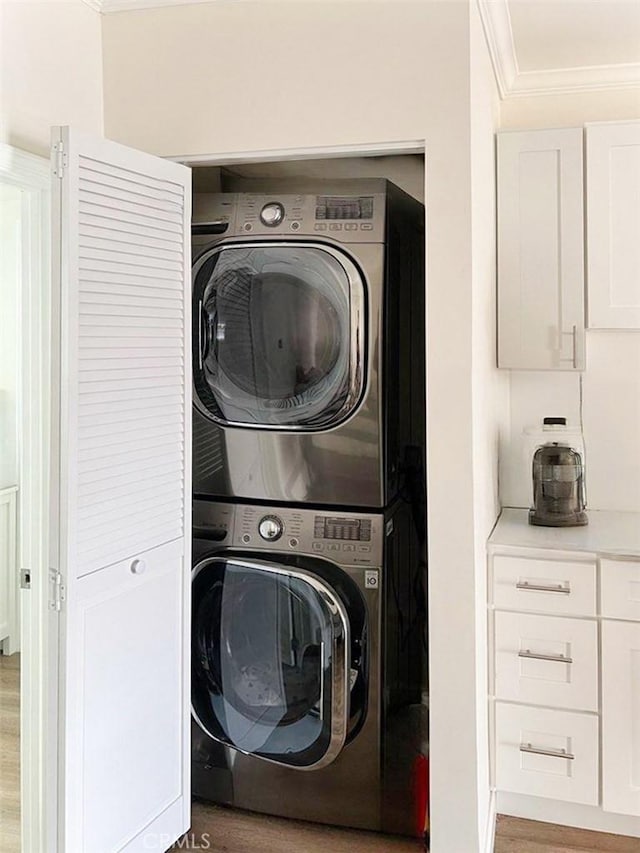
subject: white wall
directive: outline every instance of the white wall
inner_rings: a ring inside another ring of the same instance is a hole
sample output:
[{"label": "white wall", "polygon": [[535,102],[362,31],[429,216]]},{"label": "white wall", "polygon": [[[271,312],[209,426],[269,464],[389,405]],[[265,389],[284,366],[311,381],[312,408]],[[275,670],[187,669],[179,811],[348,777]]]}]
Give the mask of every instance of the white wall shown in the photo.
[{"label": "white wall", "polygon": [[522,129],[568,127],[581,126],[584,121],[613,121],[638,118],[640,114],[640,86],[627,88],[545,96],[511,97],[502,102],[500,114],[500,128],[505,129]]},{"label": "white wall", "polygon": [[476,3],[470,4],[471,153],[472,233],[472,308],[473,482],[475,530],[475,590],[476,710],[477,740],[480,750],[477,764],[479,803],[479,838],[487,838],[492,830],[487,823],[490,805],[489,784],[489,748],[488,691],[486,543],[500,510],[498,491],[498,464],[500,440],[509,429],[509,378],[496,367],[496,286],[495,131],[499,123],[499,97]]},{"label": "white wall", "polygon": [[0,490],[18,484],[18,420],[19,356],[18,332],[19,324],[19,302],[21,267],[20,263],[21,241],[22,191],[18,188],[0,182]]},{"label": "white wall", "polygon": [[71,124],[83,130],[101,133],[103,124],[102,85],[101,16],[80,0],[1,0],[0,5],[0,102],[2,110],[0,121],[0,141],[39,155],[49,156],[49,126]]},{"label": "white wall", "polygon": [[469,5],[457,2],[353,2],[293,3],[265,0],[261,2],[215,3],[123,13],[104,18],[105,133],[121,142],[166,156],[391,142],[395,140],[426,140],[428,275],[428,453],[431,669],[432,850],[436,853],[475,853],[480,847],[479,782],[478,755],[487,751],[484,736],[477,728],[477,535],[483,540],[486,523],[474,513],[472,366],[472,297],[469,24]]},{"label": "white wall", "polygon": [[[510,408],[511,430],[505,438],[501,452],[500,493],[502,504],[508,506],[528,506],[531,500],[531,461],[525,453],[522,432],[526,426],[541,425],[543,416],[566,416],[570,426],[579,427],[582,419],[585,441],[587,498],[589,508],[640,512],[640,331],[587,331],[587,366],[581,384],[579,375],[564,372],[510,371],[511,401]],[[546,97],[508,99],[501,107],[501,128],[523,128],[581,126],[586,122],[640,118],[640,89]]]}]

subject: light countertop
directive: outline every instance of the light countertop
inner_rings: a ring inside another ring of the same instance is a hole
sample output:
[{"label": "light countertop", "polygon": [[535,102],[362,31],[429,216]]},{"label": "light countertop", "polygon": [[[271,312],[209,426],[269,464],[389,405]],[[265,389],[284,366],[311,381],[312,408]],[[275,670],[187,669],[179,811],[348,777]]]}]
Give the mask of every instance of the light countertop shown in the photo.
[{"label": "light countertop", "polygon": [[581,527],[558,528],[533,526],[528,523],[528,510],[522,509],[504,508],[489,539],[489,546],[506,546],[588,552],[610,555],[640,557],[640,513],[630,512],[600,511],[587,510],[589,525]]}]

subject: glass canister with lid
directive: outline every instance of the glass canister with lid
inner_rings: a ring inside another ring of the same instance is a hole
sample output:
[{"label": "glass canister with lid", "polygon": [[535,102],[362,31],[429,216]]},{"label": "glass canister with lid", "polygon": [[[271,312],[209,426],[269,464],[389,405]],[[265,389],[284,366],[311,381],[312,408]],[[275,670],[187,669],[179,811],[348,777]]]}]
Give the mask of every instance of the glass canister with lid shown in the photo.
[{"label": "glass canister with lid", "polygon": [[532,463],[533,495],[533,504],[529,512],[529,522],[534,525],[559,527],[587,525],[588,519],[585,509],[586,503],[585,474],[583,454],[571,445],[562,433],[562,426],[566,427],[566,418],[544,418],[545,427],[556,427],[549,439],[534,451]]}]

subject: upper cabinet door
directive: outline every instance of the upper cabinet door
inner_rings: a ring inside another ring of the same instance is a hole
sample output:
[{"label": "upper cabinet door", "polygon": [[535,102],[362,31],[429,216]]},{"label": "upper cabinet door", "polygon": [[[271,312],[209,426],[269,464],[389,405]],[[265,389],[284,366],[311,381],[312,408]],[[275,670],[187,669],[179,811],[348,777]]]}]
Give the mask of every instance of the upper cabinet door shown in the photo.
[{"label": "upper cabinet door", "polygon": [[498,296],[498,366],[506,368],[580,370],[585,368],[584,322],[583,197],[583,137],[581,128],[500,133],[497,138]]},{"label": "upper cabinet door", "polygon": [[189,734],[191,418],[190,337],[190,171],[184,167],[64,128],[53,131],[54,312],[53,319],[53,472],[52,565],[57,570],[55,608],[60,610],[59,675],[59,853],[164,850],[190,825]]},{"label": "upper cabinet door", "polygon": [[590,328],[613,329],[640,329],[640,122],[587,125],[586,133],[587,197],[588,323]]}]

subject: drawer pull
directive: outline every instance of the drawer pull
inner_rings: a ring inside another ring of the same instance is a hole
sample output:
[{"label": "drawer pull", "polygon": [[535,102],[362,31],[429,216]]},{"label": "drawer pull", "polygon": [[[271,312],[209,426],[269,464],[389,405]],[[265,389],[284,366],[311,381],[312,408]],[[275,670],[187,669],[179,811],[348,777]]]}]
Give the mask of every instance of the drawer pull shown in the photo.
[{"label": "drawer pull", "polygon": [[570,587],[567,587],[560,584],[551,586],[552,585],[543,585],[531,584],[526,581],[522,582],[517,582],[515,587],[519,590],[539,591],[548,592],[568,594],[571,592]]},{"label": "drawer pull", "polygon": [[534,747],[529,743],[522,743],[519,748],[521,752],[565,759],[570,760],[574,760],[575,756],[563,749],[560,750],[546,749]]},{"label": "drawer pull", "polygon": [[555,655],[533,652],[527,649],[518,652],[518,657],[522,658],[564,663],[569,664],[573,663],[573,659],[564,655]]}]

